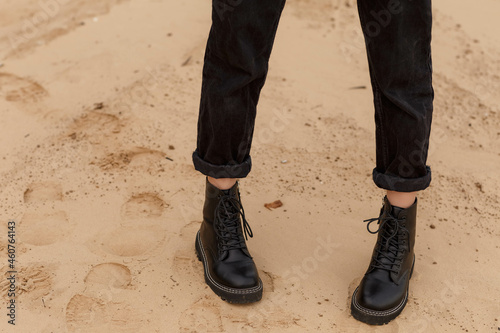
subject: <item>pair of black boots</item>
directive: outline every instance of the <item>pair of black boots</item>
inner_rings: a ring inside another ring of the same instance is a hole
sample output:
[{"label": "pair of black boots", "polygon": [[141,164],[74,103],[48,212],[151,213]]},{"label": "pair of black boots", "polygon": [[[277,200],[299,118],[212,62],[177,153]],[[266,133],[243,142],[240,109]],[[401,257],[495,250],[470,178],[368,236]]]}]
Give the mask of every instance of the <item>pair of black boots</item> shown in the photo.
[{"label": "pair of black boots", "polygon": [[[245,217],[237,182],[231,189],[221,190],[206,181],[206,196],[203,211],[203,221],[197,234],[195,246],[198,259],[203,263],[206,282],[215,293],[223,299],[231,303],[249,303],[259,301],[262,297],[263,285],[254,262],[246,245],[247,236],[253,237],[251,229]],[[398,316],[406,305],[408,297],[409,281],[413,270],[416,215],[417,202],[407,209],[392,206],[385,197],[379,218],[366,220],[369,233],[378,233],[378,237],[369,267],[360,284],[352,296],[351,311],[353,317],[368,324],[378,325],[385,324]],[[372,231],[369,225],[376,221],[379,229]]]}]

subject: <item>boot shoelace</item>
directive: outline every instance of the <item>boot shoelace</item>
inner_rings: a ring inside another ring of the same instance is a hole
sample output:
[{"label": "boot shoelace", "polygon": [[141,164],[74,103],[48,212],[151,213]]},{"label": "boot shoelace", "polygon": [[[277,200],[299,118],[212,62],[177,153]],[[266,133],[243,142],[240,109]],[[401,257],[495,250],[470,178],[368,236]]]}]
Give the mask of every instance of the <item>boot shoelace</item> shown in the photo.
[{"label": "boot shoelace", "polygon": [[[377,244],[376,249],[377,255],[372,259],[376,262],[370,266],[381,269],[398,274],[401,266],[402,257],[398,256],[398,253],[403,249],[399,249],[403,243],[407,241],[401,240],[399,235],[410,232],[404,227],[400,226],[398,219],[389,214],[388,216],[368,219],[362,222],[368,222],[367,229],[371,234],[376,234],[382,231],[380,244]],[[379,227],[376,231],[370,231],[370,224],[376,221]],[[382,249],[382,244],[385,247]]]},{"label": "boot shoelace", "polygon": [[227,251],[233,249],[238,249],[245,248],[246,246],[244,241],[240,239],[239,226],[240,228],[240,221],[239,217],[241,216],[242,220],[245,239],[248,239],[248,236],[253,237],[253,233],[248,222],[246,221],[244,210],[240,200],[238,200],[235,196],[229,195],[221,195],[219,201],[219,202],[215,210],[216,224],[215,232],[219,239],[219,247],[221,251]]}]

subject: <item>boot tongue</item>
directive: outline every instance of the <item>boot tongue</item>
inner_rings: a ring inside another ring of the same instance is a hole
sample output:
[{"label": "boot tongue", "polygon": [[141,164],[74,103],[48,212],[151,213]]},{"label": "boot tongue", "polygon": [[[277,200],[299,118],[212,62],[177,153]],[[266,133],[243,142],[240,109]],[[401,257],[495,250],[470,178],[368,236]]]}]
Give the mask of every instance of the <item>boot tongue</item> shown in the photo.
[{"label": "boot tongue", "polygon": [[[394,246],[394,241],[397,240],[398,235],[394,235],[392,239],[389,243],[386,249],[386,239],[392,235],[396,227],[394,223],[398,223],[390,221],[385,224],[383,228],[384,229],[379,232],[383,233],[384,239],[381,244],[381,250],[385,255],[378,254],[378,258],[383,265],[388,267],[392,267],[396,260],[398,252],[398,248]],[[386,198],[385,198],[383,207],[384,213],[398,219],[400,214],[404,209],[396,206],[392,206]],[[390,276],[392,276],[391,272],[387,272],[383,274],[389,273]]]},{"label": "boot tongue", "polygon": [[237,197],[238,182],[236,182],[232,187],[228,189],[220,190],[224,195],[236,196]]},{"label": "boot tongue", "polygon": [[399,219],[400,215],[405,209],[397,206],[392,206],[391,213],[391,214],[394,218]]},{"label": "boot tongue", "polygon": [[[233,233],[229,233],[228,231],[224,232],[224,236],[230,239],[227,245],[236,245],[244,243],[244,238],[243,233],[241,229],[241,222],[238,216],[238,212],[234,206],[228,202],[225,202],[224,205],[230,215],[228,216],[228,220],[232,222],[225,225],[230,228],[234,231],[236,227],[237,232]],[[224,251],[221,260],[241,260],[242,251],[244,255],[251,258],[251,256],[248,250],[245,246]],[[237,192],[237,184],[231,188],[226,190],[220,190],[223,195],[232,197],[238,199]]]}]

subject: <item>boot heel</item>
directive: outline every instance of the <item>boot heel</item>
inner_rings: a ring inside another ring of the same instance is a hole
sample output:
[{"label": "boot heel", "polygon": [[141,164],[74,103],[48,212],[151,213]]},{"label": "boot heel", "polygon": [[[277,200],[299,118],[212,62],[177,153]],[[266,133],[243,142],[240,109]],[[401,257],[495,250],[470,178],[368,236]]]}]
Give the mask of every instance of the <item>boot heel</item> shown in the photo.
[{"label": "boot heel", "polygon": [[410,280],[411,278],[414,270],[415,260],[415,256],[414,254],[413,262],[410,274]]},{"label": "boot heel", "polygon": [[195,252],[197,257],[200,262],[202,262],[202,260],[199,247],[198,242],[198,233],[195,240]]}]

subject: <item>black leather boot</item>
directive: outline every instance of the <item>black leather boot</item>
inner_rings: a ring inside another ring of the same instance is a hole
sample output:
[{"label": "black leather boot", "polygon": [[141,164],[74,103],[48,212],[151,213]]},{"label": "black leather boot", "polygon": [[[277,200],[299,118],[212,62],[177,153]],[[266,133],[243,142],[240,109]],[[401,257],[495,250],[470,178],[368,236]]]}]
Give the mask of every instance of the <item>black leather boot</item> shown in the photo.
[{"label": "black leather boot", "polygon": [[263,285],[253,260],[247,248],[245,240],[248,236],[253,237],[251,229],[245,218],[237,182],[230,190],[220,190],[206,180],[206,195],[203,213],[203,221],[196,237],[195,247],[198,258],[203,263],[204,269],[205,281],[216,294],[229,303],[249,303],[259,301],[262,297]]},{"label": "black leather boot", "polygon": [[[414,247],[416,228],[416,220],[417,200],[407,209],[391,206],[386,196],[379,217],[366,220],[368,231],[373,234],[378,233],[378,237],[369,267],[357,289],[353,293],[351,305],[351,314],[358,320],[371,325],[380,325],[385,324],[398,316],[406,305],[408,297],[409,283],[413,270],[415,258]],[[370,224],[376,220],[380,227],[375,231],[370,231]]]}]

